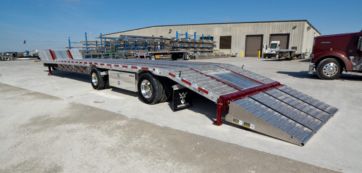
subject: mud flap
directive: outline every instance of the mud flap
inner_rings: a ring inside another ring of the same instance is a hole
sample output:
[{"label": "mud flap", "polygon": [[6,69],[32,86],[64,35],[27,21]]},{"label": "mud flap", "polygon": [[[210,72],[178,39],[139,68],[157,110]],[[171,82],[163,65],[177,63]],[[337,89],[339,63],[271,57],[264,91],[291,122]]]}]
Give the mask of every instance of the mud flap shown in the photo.
[{"label": "mud flap", "polygon": [[188,89],[182,86],[177,84],[177,85],[172,86],[172,93],[171,108],[174,112],[175,111],[187,108],[191,106],[190,94]]}]

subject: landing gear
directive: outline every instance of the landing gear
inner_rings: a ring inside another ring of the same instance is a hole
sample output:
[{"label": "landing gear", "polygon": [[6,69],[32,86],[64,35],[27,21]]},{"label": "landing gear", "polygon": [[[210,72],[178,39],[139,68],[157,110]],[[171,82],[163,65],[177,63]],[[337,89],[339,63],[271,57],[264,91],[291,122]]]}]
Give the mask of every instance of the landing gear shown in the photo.
[{"label": "landing gear", "polygon": [[52,69],[52,67],[50,66],[48,66],[48,75],[51,76],[53,74]]}]

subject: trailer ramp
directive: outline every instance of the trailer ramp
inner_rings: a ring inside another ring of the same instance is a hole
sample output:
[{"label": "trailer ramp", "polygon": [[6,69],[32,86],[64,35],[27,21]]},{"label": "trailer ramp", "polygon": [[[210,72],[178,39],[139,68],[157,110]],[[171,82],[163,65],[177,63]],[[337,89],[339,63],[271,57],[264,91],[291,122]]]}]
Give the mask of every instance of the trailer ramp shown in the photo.
[{"label": "trailer ramp", "polygon": [[135,73],[146,71],[158,76],[166,77],[212,101],[217,105],[217,113],[214,124],[219,125],[224,121],[276,138],[298,145],[304,145],[338,110],[331,106],[273,80],[236,66],[226,64],[202,62],[178,61],[156,61],[140,59],[88,59],[76,58],[74,50],[65,52],[49,50],[41,53],[41,58],[45,65],[52,66],[68,71],[84,73],[89,73],[91,68],[97,68],[105,70],[125,71]]},{"label": "trailer ramp", "polygon": [[226,121],[230,122],[255,131],[280,139],[299,145],[303,145],[330,119],[337,110],[337,109],[309,97],[286,86],[281,87],[269,90],[244,98],[233,101],[229,103],[229,112],[226,117]]},{"label": "trailer ramp", "polygon": [[332,117],[337,111],[337,109],[280,83],[249,71],[231,65],[217,64],[190,68],[197,73],[186,73],[186,75],[180,75],[182,79],[195,83],[203,88],[210,93],[217,95],[216,103],[218,104],[216,124],[221,124],[222,119],[230,123],[276,138],[298,145],[303,145]]}]

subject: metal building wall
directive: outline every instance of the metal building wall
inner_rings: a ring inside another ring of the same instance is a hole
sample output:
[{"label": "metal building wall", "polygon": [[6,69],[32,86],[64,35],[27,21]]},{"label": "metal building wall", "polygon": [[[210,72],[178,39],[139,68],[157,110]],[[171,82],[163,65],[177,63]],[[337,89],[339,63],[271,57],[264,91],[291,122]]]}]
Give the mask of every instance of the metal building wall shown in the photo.
[{"label": "metal building wall", "polygon": [[[216,43],[216,50],[220,49],[219,48],[219,40],[220,36],[225,36],[232,35],[232,49],[221,49],[220,51],[227,53],[240,54],[245,54],[245,40],[247,35],[263,35],[263,43],[264,47],[269,44],[269,40],[270,34],[277,34],[290,33],[289,48],[293,47],[297,47],[297,51],[298,53],[310,51],[313,43],[313,37],[320,34],[314,28],[309,26],[308,22],[304,21],[291,21],[283,22],[269,22],[253,23],[207,24],[180,25],[158,26],[149,27],[116,33],[110,34],[107,36],[113,36],[118,37],[120,34],[125,35],[137,35],[154,36],[175,37],[176,30],[180,33],[188,32],[191,38],[196,31],[198,35],[204,34],[205,36],[210,35],[214,36],[214,40]],[[307,32],[308,26],[309,28]]]},{"label": "metal building wall", "polygon": [[314,37],[319,36],[320,36],[320,33],[317,31],[311,26],[307,23],[305,23],[303,41],[303,47],[306,52],[311,53],[312,51],[314,41]]}]

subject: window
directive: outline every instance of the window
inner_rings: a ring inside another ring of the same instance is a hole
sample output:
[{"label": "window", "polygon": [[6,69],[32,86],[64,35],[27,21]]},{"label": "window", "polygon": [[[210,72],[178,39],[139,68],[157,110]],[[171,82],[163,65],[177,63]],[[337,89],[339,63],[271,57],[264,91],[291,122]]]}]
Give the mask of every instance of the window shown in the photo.
[{"label": "window", "polygon": [[278,47],[278,43],[271,43],[270,45],[270,49],[276,49]]},{"label": "window", "polygon": [[230,36],[220,36],[220,49],[231,49],[231,43],[232,37]]},{"label": "window", "polygon": [[362,51],[362,36],[360,36],[358,42],[358,50]]}]

